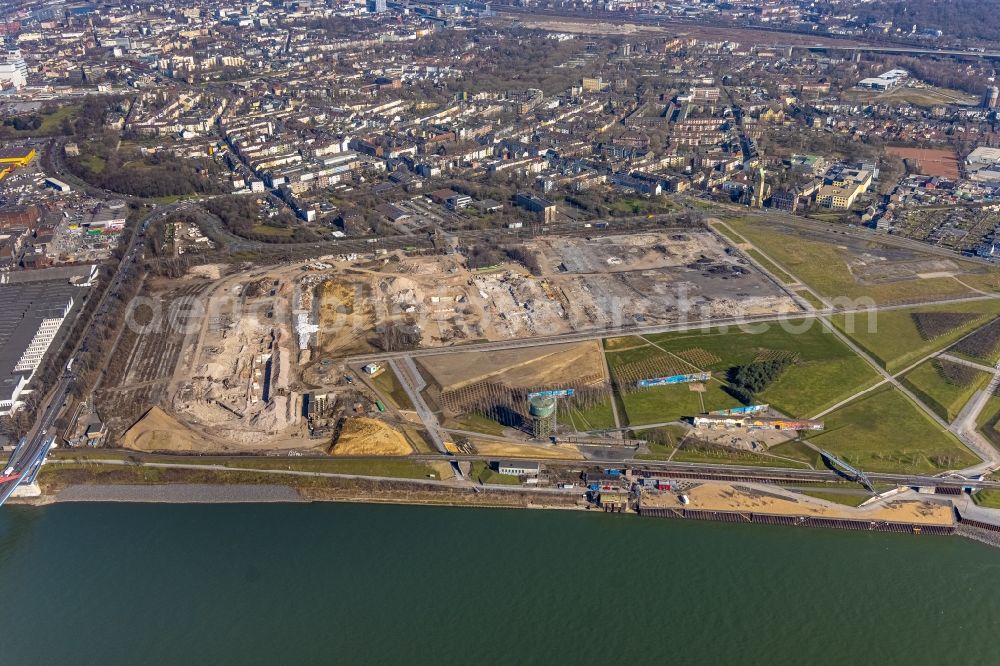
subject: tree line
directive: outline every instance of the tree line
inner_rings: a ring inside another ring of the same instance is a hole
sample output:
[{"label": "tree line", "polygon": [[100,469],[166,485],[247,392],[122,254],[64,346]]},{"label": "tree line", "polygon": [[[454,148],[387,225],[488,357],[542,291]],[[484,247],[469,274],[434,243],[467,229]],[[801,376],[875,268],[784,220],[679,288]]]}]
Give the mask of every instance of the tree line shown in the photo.
[{"label": "tree line", "polygon": [[793,361],[788,358],[763,361],[758,361],[731,368],[728,373],[728,392],[743,403],[749,405],[755,401],[755,397],[780,377],[785,370]]}]

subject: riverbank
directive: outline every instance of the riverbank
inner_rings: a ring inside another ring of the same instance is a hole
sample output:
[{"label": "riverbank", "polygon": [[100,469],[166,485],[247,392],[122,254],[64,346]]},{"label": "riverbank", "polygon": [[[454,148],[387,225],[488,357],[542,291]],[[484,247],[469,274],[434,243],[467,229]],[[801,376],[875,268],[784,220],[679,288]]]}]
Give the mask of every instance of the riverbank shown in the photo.
[{"label": "riverbank", "polygon": [[51,499],[48,503],[81,502],[122,502],[145,503],[197,504],[262,503],[307,502],[295,488],[282,485],[256,485],[160,484],[156,485],[76,485],[67,487],[54,496],[42,496]]},{"label": "riverbank", "polygon": [[11,498],[12,503],[38,505],[67,502],[210,503],[335,502],[452,506],[562,509],[586,510],[588,506],[582,490],[540,489],[521,486],[487,486],[426,479],[393,479],[331,474],[316,475],[293,472],[284,474],[267,471],[204,469],[193,466],[180,468],[89,464],[45,466],[38,480],[40,495],[33,497]]},{"label": "riverbank", "polygon": [[[214,468],[196,465],[169,466],[162,463],[132,465],[91,463],[47,465],[39,477],[39,495],[12,500],[19,504],[94,503],[203,504],[340,503],[499,508],[518,508],[602,512],[579,486],[572,489],[531,486],[493,486],[456,480],[372,477],[291,471]],[[710,481],[683,481],[683,489],[670,493],[642,493],[638,514],[663,518],[927,534],[958,534],[995,547],[1000,546],[1000,510],[976,508],[967,497],[921,495],[910,491],[867,506],[855,507],[772,485]],[[684,493],[688,503],[681,503],[680,492]],[[631,505],[625,512],[636,513]]]}]

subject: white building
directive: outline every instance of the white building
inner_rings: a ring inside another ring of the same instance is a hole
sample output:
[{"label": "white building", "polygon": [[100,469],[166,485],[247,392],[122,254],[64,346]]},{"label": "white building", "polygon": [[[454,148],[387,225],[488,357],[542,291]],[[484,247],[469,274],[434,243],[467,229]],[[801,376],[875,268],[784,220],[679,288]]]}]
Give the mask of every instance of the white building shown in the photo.
[{"label": "white building", "polygon": [[866,78],[859,81],[858,86],[862,88],[880,91],[888,91],[894,89],[903,83],[909,75],[906,70],[898,69],[894,69],[886,72],[875,77]]},{"label": "white building", "polygon": [[6,314],[0,321],[0,415],[6,415],[18,409],[23,401],[23,395],[30,380],[39,367],[74,303],[73,291],[77,288],[68,283],[37,282],[24,284],[4,284],[0,289],[0,310]]},{"label": "white building", "polygon": [[0,84],[7,84],[17,90],[23,89],[27,84],[28,69],[25,60],[18,49],[7,51],[0,59]]},{"label": "white building", "polygon": [[540,464],[533,462],[521,462],[503,461],[498,463],[498,472],[503,475],[518,476],[537,476],[540,471]]}]

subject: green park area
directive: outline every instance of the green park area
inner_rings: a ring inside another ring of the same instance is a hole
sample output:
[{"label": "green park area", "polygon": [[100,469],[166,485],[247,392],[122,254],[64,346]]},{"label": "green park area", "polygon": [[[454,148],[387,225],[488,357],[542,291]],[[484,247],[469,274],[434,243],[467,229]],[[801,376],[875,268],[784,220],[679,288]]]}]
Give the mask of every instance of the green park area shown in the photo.
[{"label": "green park area", "polygon": [[[757,402],[766,402],[779,411],[793,417],[809,417],[837,404],[876,382],[879,377],[871,367],[818,321],[812,318],[793,321],[754,325],[744,330],[735,327],[706,329],[647,336],[654,351],[665,352],[691,363],[685,372],[710,371],[716,379],[708,385],[722,389],[730,368],[763,361],[785,359],[789,363],[781,375],[757,397]],[[735,406],[720,400],[708,400],[710,392],[705,394],[707,410]],[[617,354],[608,353],[609,364]],[[637,354],[637,349],[624,354]]]},{"label": "green park area", "polygon": [[589,407],[578,407],[567,401],[560,405],[558,411],[558,419],[561,424],[569,425],[575,430],[579,432],[615,428],[613,408],[610,399]]},{"label": "green park area", "polygon": [[506,485],[520,485],[520,481],[518,477],[508,475],[500,474],[489,466],[486,462],[480,461],[472,462],[470,477],[474,480],[483,484]]},{"label": "green park area", "polygon": [[621,351],[606,351],[606,357],[616,389],[616,396],[629,424],[634,426],[677,421],[703,412],[737,406],[740,402],[723,390],[723,384],[715,380],[704,383],[689,383],[641,388],[635,387],[638,380],[704,371],[709,369],[697,363],[697,357],[688,360],[659,348],[640,337],[636,337],[632,339],[633,346],[624,346]]},{"label": "green park area", "polygon": [[766,453],[753,452],[699,442],[693,437],[689,437],[691,431],[685,427],[676,425],[635,430],[633,437],[647,440],[648,452],[636,454],[636,458],[647,460],[669,460],[675,462],[745,465],[798,469],[815,468],[821,465],[820,456],[813,450],[801,442],[789,442],[772,448]]},{"label": "green park area", "polygon": [[902,369],[931,353],[949,346],[967,334],[982,326],[1000,311],[1000,299],[979,300],[931,306],[924,306],[895,310],[874,310],[870,312],[841,314],[831,317],[832,322],[888,370],[894,372]]},{"label": "green park area", "polygon": [[995,395],[991,395],[979,415],[977,422],[977,429],[996,447],[1000,447],[1000,396]]},{"label": "green park area", "polygon": [[[20,118],[20,122],[15,124],[16,118],[4,123],[2,135],[17,139],[58,135],[64,133],[64,123],[73,119],[80,110],[80,106],[76,104],[67,104],[42,112]],[[23,125],[19,130],[18,125]]]},{"label": "green park area", "polygon": [[947,469],[955,469],[975,464],[979,460],[955,438],[941,427],[900,391],[889,385],[867,394],[824,417],[825,430],[809,436],[810,443],[829,451],[863,470],[912,473],[931,473]]},{"label": "green park area", "polygon": [[985,387],[991,375],[984,371],[965,365],[942,359],[932,359],[922,363],[904,375],[902,381],[916,396],[943,419],[950,423],[955,420],[960,412],[976,391]]}]

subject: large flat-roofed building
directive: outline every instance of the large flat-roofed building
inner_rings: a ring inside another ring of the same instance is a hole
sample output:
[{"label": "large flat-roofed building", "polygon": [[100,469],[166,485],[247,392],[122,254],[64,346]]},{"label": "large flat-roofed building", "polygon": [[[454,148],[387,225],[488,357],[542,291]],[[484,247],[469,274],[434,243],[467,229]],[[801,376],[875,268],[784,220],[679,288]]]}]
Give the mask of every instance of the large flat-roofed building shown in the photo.
[{"label": "large flat-roofed building", "polygon": [[867,170],[847,168],[833,169],[828,173],[824,184],[817,193],[817,203],[821,206],[832,209],[845,210],[850,208],[858,197],[869,189],[872,183],[872,172]]},{"label": "large flat-roofed building", "polygon": [[540,471],[540,467],[539,463],[531,462],[505,461],[498,462],[498,472],[503,475],[518,476],[537,476]]},{"label": "large flat-roofed building", "polygon": [[79,288],[60,280],[0,284],[0,382],[0,416],[14,412],[22,403],[25,388],[44,357],[81,292]]},{"label": "large flat-roofed building", "polygon": [[27,85],[28,69],[27,65],[20,51],[21,50],[10,50],[0,56],[0,83],[6,83],[14,90],[21,90]]},{"label": "large flat-roofed building", "polygon": [[547,200],[529,193],[523,192],[515,194],[515,204],[537,214],[539,218],[542,222],[547,223],[554,221],[556,210],[556,205]]},{"label": "large flat-roofed building", "polygon": [[858,87],[880,91],[887,91],[892,90],[899,86],[908,78],[909,74],[906,70],[898,69],[893,69],[877,76],[863,79],[858,83]]},{"label": "large flat-roofed building", "polygon": [[11,167],[22,167],[28,165],[36,156],[36,149],[32,147],[19,147],[11,146],[0,149],[0,165]]}]

